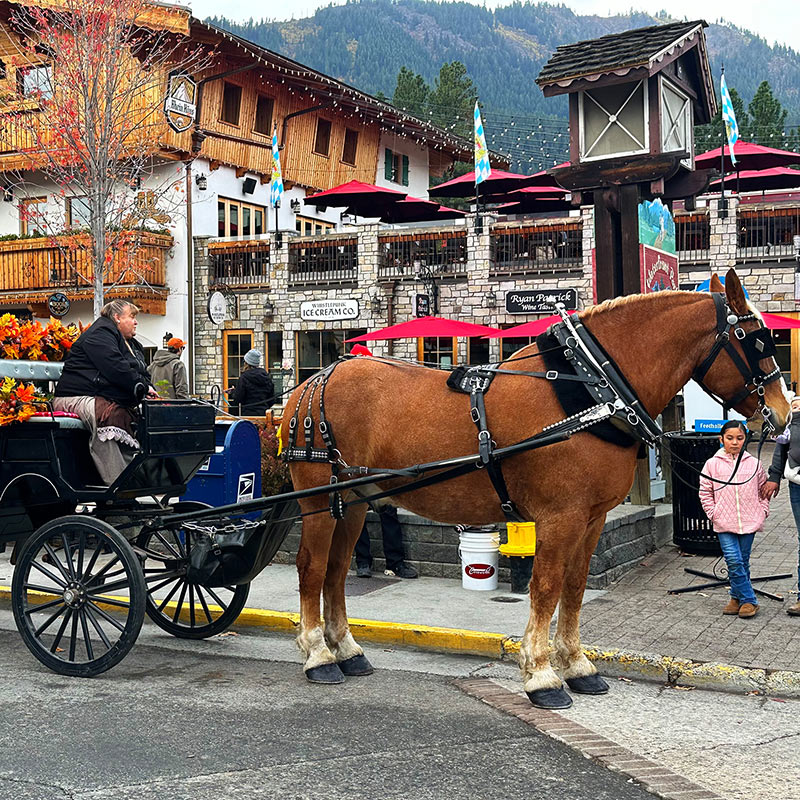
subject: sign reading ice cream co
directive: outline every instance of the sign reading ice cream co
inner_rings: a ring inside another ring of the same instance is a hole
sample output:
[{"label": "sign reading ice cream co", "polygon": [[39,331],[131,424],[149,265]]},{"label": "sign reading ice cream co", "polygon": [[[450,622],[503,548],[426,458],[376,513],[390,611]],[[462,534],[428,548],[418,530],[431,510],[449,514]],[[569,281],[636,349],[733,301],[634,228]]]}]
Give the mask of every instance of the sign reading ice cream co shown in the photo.
[{"label": "sign reading ice cream co", "polygon": [[300,306],[300,315],[302,320],[311,321],[344,320],[357,318],[359,314],[358,300],[345,299],[343,300],[326,300],[302,302]]}]

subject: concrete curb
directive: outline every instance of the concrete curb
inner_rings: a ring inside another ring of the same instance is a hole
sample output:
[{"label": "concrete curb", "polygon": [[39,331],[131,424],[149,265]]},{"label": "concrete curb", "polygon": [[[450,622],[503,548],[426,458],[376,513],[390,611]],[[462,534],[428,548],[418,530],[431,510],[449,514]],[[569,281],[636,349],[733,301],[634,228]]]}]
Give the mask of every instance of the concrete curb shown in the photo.
[{"label": "concrete curb", "polygon": [[[602,674],[611,677],[625,677],[654,681],[674,686],[679,685],[733,692],[755,692],[766,695],[793,698],[800,697],[800,672],[742,667],[719,662],[699,662],[679,657],[587,646],[583,650]],[[518,661],[520,638],[489,632],[352,618],[348,622],[355,638],[373,643],[415,647],[440,652],[456,652],[463,655],[476,655],[504,661]],[[250,608],[244,608],[235,625],[295,634],[299,626],[299,613]],[[11,597],[10,587],[0,585],[0,601],[10,602]]]}]

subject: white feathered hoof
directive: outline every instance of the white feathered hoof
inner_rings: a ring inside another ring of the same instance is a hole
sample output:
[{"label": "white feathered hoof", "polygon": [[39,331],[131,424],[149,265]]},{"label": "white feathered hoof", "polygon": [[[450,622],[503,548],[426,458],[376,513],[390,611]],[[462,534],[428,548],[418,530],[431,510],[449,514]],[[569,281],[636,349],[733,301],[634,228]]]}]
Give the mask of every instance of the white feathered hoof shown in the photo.
[{"label": "white feathered hoof", "polygon": [[566,682],[570,690],[575,693],[591,695],[599,695],[608,693],[610,688],[607,682],[597,673],[578,677],[566,678]]},{"label": "white feathered hoof", "polygon": [[532,705],[537,708],[553,710],[564,709],[571,707],[573,703],[572,699],[562,687],[556,688],[547,688],[528,691],[526,693]]}]

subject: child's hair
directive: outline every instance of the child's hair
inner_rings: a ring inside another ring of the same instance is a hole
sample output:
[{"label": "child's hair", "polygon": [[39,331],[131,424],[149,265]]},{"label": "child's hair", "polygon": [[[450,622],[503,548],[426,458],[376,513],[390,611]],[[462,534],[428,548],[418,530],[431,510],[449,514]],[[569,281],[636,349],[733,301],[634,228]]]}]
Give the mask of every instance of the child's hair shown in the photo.
[{"label": "child's hair", "polygon": [[732,429],[741,429],[744,434],[747,435],[747,430],[745,426],[742,421],[738,420],[728,420],[722,427],[720,431],[720,437],[724,436],[725,432]]}]

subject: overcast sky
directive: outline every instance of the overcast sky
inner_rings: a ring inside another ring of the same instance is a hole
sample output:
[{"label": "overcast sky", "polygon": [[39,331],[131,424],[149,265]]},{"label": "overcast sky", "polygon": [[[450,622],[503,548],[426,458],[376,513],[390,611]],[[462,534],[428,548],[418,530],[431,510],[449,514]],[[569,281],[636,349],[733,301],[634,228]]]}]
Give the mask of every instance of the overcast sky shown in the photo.
[{"label": "overcast sky", "polygon": [[[606,15],[626,12],[629,8],[657,10],[666,7],[673,16],[694,19],[699,15],[710,23],[723,18],[739,27],[748,29],[760,35],[772,44],[777,41],[800,51],[800,4],[795,0],[704,0],[702,4],[694,0],[672,0],[668,3],[639,0],[562,0],[580,14]],[[251,0],[228,0],[222,5],[216,0],[187,0],[195,15],[201,18],[222,14],[230,19],[243,20],[253,17],[269,16],[275,19],[285,19],[310,16],[316,8],[329,4],[329,0],[318,2],[311,0],[286,0],[261,6],[254,6]],[[486,0],[489,7],[506,4],[497,0]]]}]

